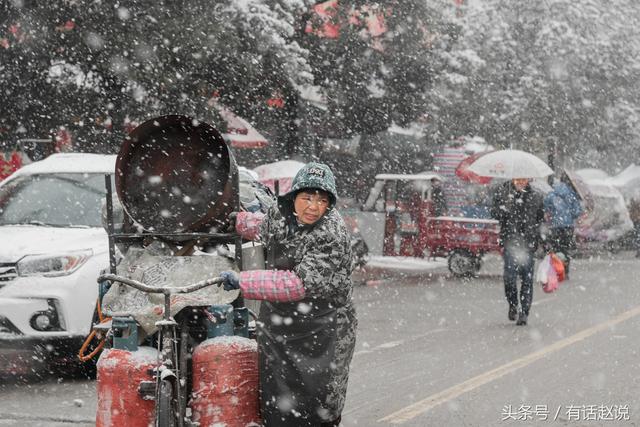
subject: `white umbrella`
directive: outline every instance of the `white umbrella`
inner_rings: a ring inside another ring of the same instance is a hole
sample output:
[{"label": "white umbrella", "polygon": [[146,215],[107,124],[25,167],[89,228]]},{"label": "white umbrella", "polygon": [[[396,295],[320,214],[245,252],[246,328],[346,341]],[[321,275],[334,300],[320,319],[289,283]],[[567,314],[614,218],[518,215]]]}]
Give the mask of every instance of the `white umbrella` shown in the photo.
[{"label": "white umbrella", "polygon": [[533,154],[518,150],[509,149],[491,152],[480,157],[468,167],[468,170],[480,176],[510,179],[519,178],[542,178],[553,174],[553,170],[542,160]]},{"label": "white umbrella", "polygon": [[282,194],[287,193],[291,187],[293,179],[297,173],[305,164],[301,162],[293,160],[284,160],[258,166],[254,170],[258,175],[259,181],[275,191],[275,181],[279,181],[279,193]]}]

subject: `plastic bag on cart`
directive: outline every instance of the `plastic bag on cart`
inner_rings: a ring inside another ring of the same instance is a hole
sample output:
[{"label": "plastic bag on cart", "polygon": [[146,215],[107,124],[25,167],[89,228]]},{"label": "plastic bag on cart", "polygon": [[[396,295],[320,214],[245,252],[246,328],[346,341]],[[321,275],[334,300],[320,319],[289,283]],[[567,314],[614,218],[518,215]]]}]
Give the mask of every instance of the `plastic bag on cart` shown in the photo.
[{"label": "plastic bag on cart", "polygon": [[[143,248],[129,248],[117,270],[125,277],[156,287],[183,287],[210,278],[217,277],[222,271],[235,269],[234,260],[221,256],[177,256],[153,254]],[[164,306],[164,294],[148,294],[123,284],[114,283],[103,298],[102,307],[106,313],[126,313],[132,315],[145,332],[150,335],[157,330],[155,322],[162,319]],[[191,293],[175,294],[171,296],[171,316],[175,316],[182,309],[189,306],[206,306],[216,304],[229,304],[239,296],[239,290],[224,291],[222,287],[213,285]]]},{"label": "plastic bag on cart", "polygon": [[269,208],[276,202],[276,197],[268,187],[258,181],[258,175],[254,172],[243,167],[239,167],[239,193],[241,206],[247,211],[252,212],[259,212],[266,213]]}]

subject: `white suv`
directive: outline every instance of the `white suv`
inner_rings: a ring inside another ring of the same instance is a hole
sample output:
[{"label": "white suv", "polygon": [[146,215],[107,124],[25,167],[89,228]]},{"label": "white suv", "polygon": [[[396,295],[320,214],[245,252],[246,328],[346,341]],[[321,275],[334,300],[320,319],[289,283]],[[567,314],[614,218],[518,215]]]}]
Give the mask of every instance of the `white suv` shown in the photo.
[{"label": "white suv", "polygon": [[74,358],[82,342],[90,331],[98,294],[97,278],[101,270],[108,268],[108,237],[102,225],[102,201],[105,196],[105,174],[114,174],[116,156],[91,154],[67,153],[53,155],[44,160],[24,166],[0,184],[0,371],[8,369],[10,373],[24,369],[24,360],[32,360],[35,349],[36,359],[50,362]]}]

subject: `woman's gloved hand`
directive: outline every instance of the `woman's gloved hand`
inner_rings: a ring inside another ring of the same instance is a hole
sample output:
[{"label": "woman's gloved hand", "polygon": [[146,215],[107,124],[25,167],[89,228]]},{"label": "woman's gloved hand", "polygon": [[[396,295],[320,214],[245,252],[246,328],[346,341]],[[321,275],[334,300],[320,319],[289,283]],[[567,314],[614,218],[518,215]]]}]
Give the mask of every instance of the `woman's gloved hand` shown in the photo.
[{"label": "woman's gloved hand", "polygon": [[224,281],[222,285],[225,291],[236,290],[240,288],[239,283],[239,276],[236,272],[232,271],[225,271],[220,274],[220,276]]}]

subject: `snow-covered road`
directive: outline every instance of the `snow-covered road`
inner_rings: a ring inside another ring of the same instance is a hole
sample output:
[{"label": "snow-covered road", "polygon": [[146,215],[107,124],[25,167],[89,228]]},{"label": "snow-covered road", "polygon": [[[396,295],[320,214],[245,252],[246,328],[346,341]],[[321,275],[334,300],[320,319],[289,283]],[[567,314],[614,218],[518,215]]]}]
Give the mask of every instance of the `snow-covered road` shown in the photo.
[{"label": "snow-covered road", "polygon": [[[601,257],[574,260],[571,280],[562,284],[555,294],[545,294],[537,287],[528,327],[519,327],[507,320],[507,308],[500,274],[501,264],[498,257],[488,257],[479,277],[466,281],[450,278],[443,266],[407,271],[387,268],[381,280],[369,280],[369,285],[356,288],[355,295],[360,325],[343,422],[344,427],[388,425],[422,426],[571,425],[591,426],[640,425],[640,369],[637,344],[640,340],[640,262],[629,253],[620,253],[613,258]],[[0,425],[45,426],[92,425],[96,406],[95,383],[90,381],[72,381],[50,378],[37,382],[0,384]]]},{"label": "snow-covered road", "polygon": [[640,376],[637,342],[640,338],[640,261],[627,252],[612,258],[587,258],[574,261],[571,280],[562,284],[556,293],[546,294],[536,286],[528,327],[521,327],[508,320],[499,257],[488,258],[479,278],[463,281],[439,275],[378,282],[377,286],[362,288],[356,293],[359,321],[358,347],[354,360],[343,426],[404,425],[408,426],[585,425],[640,425],[640,383],[631,380]]}]

